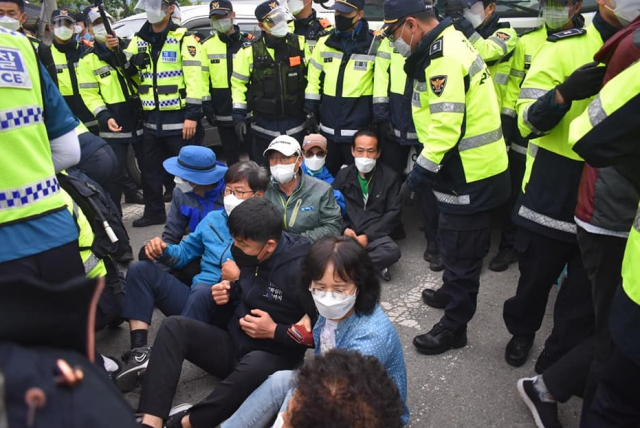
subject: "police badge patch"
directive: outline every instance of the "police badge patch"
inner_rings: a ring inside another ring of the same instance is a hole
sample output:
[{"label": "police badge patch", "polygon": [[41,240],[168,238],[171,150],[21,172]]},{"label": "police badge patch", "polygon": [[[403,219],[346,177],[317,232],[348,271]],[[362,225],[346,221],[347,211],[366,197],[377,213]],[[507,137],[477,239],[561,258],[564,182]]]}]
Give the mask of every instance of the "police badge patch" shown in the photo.
[{"label": "police badge patch", "polygon": [[498,38],[504,41],[508,41],[511,37],[509,34],[502,32],[497,32],[496,35]]},{"label": "police badge patch", "polygon": [[196,47],[194,46],[187,46],[188,50],[191,56],[194,57],[196,56]]},{"label": "police badge patch", "polygon": [[431,78],[430,79],[430,86],[434,94],[438,96],[439,98],[443,92],[445,88],[447,80],[447,76],[441,75],[437,76],[435,76]]}]

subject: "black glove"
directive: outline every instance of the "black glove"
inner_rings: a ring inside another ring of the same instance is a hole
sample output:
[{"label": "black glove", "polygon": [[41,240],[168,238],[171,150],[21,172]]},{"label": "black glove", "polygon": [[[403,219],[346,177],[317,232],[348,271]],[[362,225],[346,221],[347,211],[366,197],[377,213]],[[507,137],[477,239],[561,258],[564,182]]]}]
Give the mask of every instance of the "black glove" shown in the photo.
[{"label": "black glove", "polygon": [[211,126],[215,126],[215,115],[213,106],[211,102],[207,102],[203,102],[202,106],[203,112],[208,122]]},{"label": "black glove", "polygon": [[417,193],[424,191],[425,188],[431,188],[433,181],[433,174],[421,166],[416,162],[413,168],[407,177],[405,181],[408,185],[410,189]]},{"label": "black glove", "polygon": [[145,52],[141,52],[132,56],[130,61],[136,68],[141,69],[146,68],[146,66],[150,65],[150,56]]},{"label": "black glove", "polygon": [[319,128],[317,120],[314,114],[310,113],[306,115],[306,120],[304,124],[304,128],[307,134],[319,133]]},{"label": "black glove", "polygon": [[393,128],[389,120],[383,120],[385,121],[378,122],[376,125],[378,132],[379,136],[383,138],[385,137],[389,139],[389,140],[393,140],[395,136]]},{"label": "black glove", "polygon": [[409,185],[407,180],[402,183],[399,195],[403,205],[408,206],[413,206],[416,199],[417,193],[411,189],[410,185]]},{"label": "black glove", "polygon": [[445,17],[450,17],[454,20],[456,20],[463,17],[463,10],[468,7],[466,3],[462,0],[448,0],[446,4],[445,13]]},{"label": "black glove", "polygon": [[245,141],[245,137],[247,133],[247,127],[246,120],[240,120],[235,123],[235,131],[238,138],[240,142],[244,142]]},{"label": "black glove", "polygon": [[454,28],[461,32],[465,35],[465,37],[469,38],[473,35],[476,30],[473,26],[466,18],[462,17],[459,18],[454,21]]},{"label": "black glove", "polygon": [[506,144],[509,145],[513,140],[516,134],[517,130],[517,118],[513,117],[503,114],[501,114],[501,120],[503,136]]},{"label": "black glove", "polygon": [[576,100],[582,100],[595,95],[600,91],[605,73],[606,73],[606,67],[600,67],[598,62],[591,62],[580,67],[573,72],[564,82],[557,86],[557,90],[565,101],[568,104]]}]

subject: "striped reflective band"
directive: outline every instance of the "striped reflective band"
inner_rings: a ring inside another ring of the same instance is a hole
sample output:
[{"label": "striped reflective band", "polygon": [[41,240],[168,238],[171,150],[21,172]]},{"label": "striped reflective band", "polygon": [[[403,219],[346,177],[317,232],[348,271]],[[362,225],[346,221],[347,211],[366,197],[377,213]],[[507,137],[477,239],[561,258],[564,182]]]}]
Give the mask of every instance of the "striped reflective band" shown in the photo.
[{"label": "striped reflective band", "polygon": [[509,80],[509,76],[508,74],[500,73],[496,73],[494,78],[494,82],[497,84],[502,85],[507,85]]},{"label": "striped reflective band", "polygon": [[186,103],[193,104],[201,105],[202,103],[202,98],[195,98],[187,97],[185,100]]},{"label": "striped reflective band", "polygon": [[505,55],[507,54],[508,48],[506,42],[498,37],[493,37],[493,36],[488,39],[487,39],[497,44],[502,50],[502,54]]},{"label": "striped reflective band", "polygon": [[42,109],[36,105],[32,105],[2,110],[0,110],[0,132],[12,130],[23,127],[43,123],[43,118]]},{"label": "striped reflective band", "polygon": [[528,116],[528,111],[532,104],[526,105],[523,110],[523,114],[522,115],[524,124],[530,129],[532,133],[538,135],[542,135],[542,132],[541,132],[529,121]]},{"label": "striped reflective band", "polygon": [[[417,133],[413,132],[407,132],[406,134],[406,138],[409,140],[417,140]],[[402,137],[402,132],[399,130],[395,128],[394,129],[393,131],[395,136],[399,138]]]},{"label": "striped reflective band", "polygon": [[108,110],[106,106],[100,106],[93,111],[93,115],[97,117],[99,113],[103,112],[101,111],[106,111]]},{"label": "striped reflective band", "polygon": [[52,176],[45,179],[28,184],[24,186],[13,188],[0,190],[0,211],[24,207],[45,199],[54,195],[61,191],[56,176]]},{"label": "striped reflective band", "polygon": [[426,82],[414,82],[414,90],[419,92],[423,92],[426,91],[427,87]]},{"label": "striped reflective band", "polygon": [[91,121],[83,122],[84,125],[89,128],[96,126],[98,126],[98,122],[97,119]]},{"label": "striped reflective band", "polygon": [[633,225],[637,232],[640,232],[640,208],[639,208]]},{"label": "striped reflective band", "polygon": [[532,55],[525,55],[524,58],[525,63],[531,63],[532,59]]},{"label": "striped reflective band", "polygon": [[107,65],[93,71],[93,74],[96,75],[100,75],[102,74],[110,71],[114,69],[112,67]]},{"label": "striped reflective band", "polygon": [[208,59],[225,59],[227,58],[227,54],[209,54],[207,55]]},{"label": "striped reflective band", "polygon": [[[162,124],[161,129],[164,130],[178,130],[183,129],[184,125],[183,123],[178,123],[174,124]],[[150,129],[157,130],[159,125],[155,124],[149,123],[144,122],[143,126]]]},{"label": "striped reflective band", "polygon": [[421,108],[422,106],[420,94],[420,92],[416,90],[413,91],[412,96],[411,105],[415,107]]},{"label": "striped reflective band", "polygon": [[305,93],[305,99],[312,100],[321,100],[321,96],[322,95],[318,94]]},{"label": "striped reflective band", "polygon": [[440,113],[464,113],[466,107],[465,103],[445,102],[430,104],[429,108],[431,114]]},{"label": "striped reflective band", "polygon": [[554,219],[543,214],[538,213],[522,205],[517,214],[526,219],[545,227],[567,233],[576,234],[577,232],[577,227],[575,223],[571,223],[558,220]]},{"label": "striped reflective band", "polygon": [[356,61],[366,61],[371,62],[369,61],[374,61],[375,57],[374,55],[354,54],[352,55],[351,55],[350,59]]},{"label": "striped reflective band", "polygon": [[205,102],[211,101],[211,99],[212,99],[210,95],[207,95],[202,97],[202,101]]},{"label": "striped reflective band", "polygon": [[503,107],[501,110],[501,114],[514,118],[516,117],[517,113],[514,109],[506,108],[508,107]]},{"label": "striped reflective band", "polygon": [[322,52],[321,53],[321,57],[324,58],[335,58],[341,60],[342,60],[343,56],[343,53],[340,52],[324,51]]},{"label": "striped reflective band", "polygon": [[372,101],[373,104],[387,103],[389,102],[389,98],[387,97],[374,97]]},{"label": "striped reflective band", "polygon": [[101,260],[92,252],[91,251],[89,258],[84,262],[84,266],[85,274],[88,274],[87,275],[99,264]]},{"label": "striped reflective band", "polygon": [[589,105],[588,108],[588,113],[592,126],[594,127],[608,117],[602,106],[602,102],[599,93]]},{"label": "striped reflective band", "polygon": [[[276,131],[269,130],[254,124],[252,126],[252,130],[269,136],[276,137],[282,135],[280,132]],[[286,129],[285,134],[288,135],[293,135],[302,132],[304,129],[304,124],[287,130]]]},{"label": "striped reflective band", "polygon": [[[358,131],[359,130],[353,130],[343,129],[339,131],[338,136],[351,136],[355,135]],[[334,129],[327,126],[321,123],[319,126],[322,131],[328,134],[332,135],[336,135],[336,133]]]},{"label": "striped reflective band", "polygon": [[526,76],[526,72],[521,70],[516,70],[518,69],[511,68],[510,73],[511,76],[519,78],[523,78]]},{"label": "striped reflective band", "polygon": [[482,37],[476,32],[474,32],[469,38],[469,42],[474,43]]},{"label": "striped reflective band", "polygon": [[185,60],[187,61],[182,61],[182,65],[185,66],[194,66],[201,67],[201,61],[195,60]]},{"label": "striped reflective band", "polygon": [[376,56],[386,59],[391,59],[391,54],[389,52],[379,51],[376,54]]},{"label": "striped reflective band", "polygon": [[480,72],[484,70],[485,66],[485,64],[481,57],[478,55],[474,61],[469,68],[469,69],[468,73],[471,78],[473,77]]},{"label": "striped reflective band", "polygon": [[534,158],[536,158],[538,151],[539,147],[535,144],[530,141],[529,140],[528,147],[528,154]]},{"label": "striped reflective band", "polygon": [[527,148],[522,146],[515,143],[512,143],[510,146],[510,150],[512,150],[512,151],[526,156],[527,152]]},{"label": "striped reflective band", "polygon": [[220,116],[216,115],[214,116],[216,121],[225,122],[232,122],[233,120],[232,116]]},{"label": "striped reflective band", "polygon": [[442,165],[436,163],[428,159],[421,155],[419,155],[416,161],[417,164],[429,171],[435,173],[439,172],[442,167]]},{"label": "striped reflective band", "polygon": [[232,106],[233,109],[241,109],[246,110],[247,108],[247,104],[245,103],[233,103]]},{"label": "striped reflective band", "polygon": [[239,80],[248,82],[249,81],[249,77],[247,76],[245,76],[234,71],[231,76],[233,78],[235,78]]},{"label": "striped reflective band", "polygon": [[521,88],[519,95],[520,100],[521,99],[537,99],[547,94],[549,90],[534,88]]},{"label": "striped reflective band", "polygon": [[498,127],[498,129],[482,134],[468,138],[464,138],[459,142],[458,147],[459,151],[463,151],[476,148],[496,142],[498,142],[502,137],[502,129]]},{"label": "striped reflective band", "polygon": [[[100,131],[99,136],[103,138],[114,139],[119,139],[132,138],[134,133],[130,132],[121,132],[117,133],[109,132],[101,132]],[[138,129],[140,130],[136,130],[135,135],[139,136],[143,134],[143,129]]]},{"label": "striped reflective band", "polygon": [[323,67],[312,58],[310,61],[311,66],[312,65],[317,69],[322,70]]},{"label": "striped reflective band", "polygon": [[99,84],[97,83],[80,83],[79,86],[80,89],[84,89],[99,88]]},{"label": "striped reflective band", "polygon": [[449,194],[433,191],[436,198],[439,202],[454,205],[470,205],[470,195],[455,195]]}]

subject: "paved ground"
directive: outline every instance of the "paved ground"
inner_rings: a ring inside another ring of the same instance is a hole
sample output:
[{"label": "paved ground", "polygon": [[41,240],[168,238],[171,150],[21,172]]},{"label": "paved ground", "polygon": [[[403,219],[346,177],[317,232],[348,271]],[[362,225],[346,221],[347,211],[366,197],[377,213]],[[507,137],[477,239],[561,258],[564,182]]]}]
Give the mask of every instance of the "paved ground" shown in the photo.
[{"label": "paved ground", "polygon": [[[411,417],[409,428],[474,428],[478,427],[513,428],[535,428],[533,420],[517,393],[515,385],[519,378],[533,375],[534,362],[551,327],[552,317],[552,305],[548,310],[541,330],[536,340],[530,361],[517,370],[503,361],[504,348],[509,338],[502,319],[502,305],[505,299],[514,294],[519,273],[515,264],[508,271],[498,274],[487,269],[488,261],[497,249],[495,245],[487,258],[482,276],[477,312],[468,329],[468,346],[462,349],[431,357],[418,354],[410,342],[415,335],[429,330],[441,317],[442,311],[425,306],[419,297],[423,288],[440,286],[441,275],[430,271],[422,258],[425,242],[419,227],[419,217],[415,207],[407,207],[403,216],[408,238],[399,242],[403,258],[391,269],[392,281],[383,284],[382,306],[396,327],[403,343],[409,382],[408,392]],[[188,363],[184,367],[175,403],[194,402],[205,396],[215,385],[215,379]],[[128,348],[129,340],[128,328],[123,324],[118,330],[101,332],[98,336],[98,348],[106,355],[119,355]],[[130,228],[132,220],[141,214],[141,206],[125,206],[125,223],[129,229],[135,255],[143,243],[152,237],[160,235],[162,228],[157,226],[140,229]],[[578,427],[581,400],[573,399],[560,407],[560,419],[565,428]],[[155,311],[150,341],[154,336],[163,316]],[[556,300],[554,290],[550,302]]]}]

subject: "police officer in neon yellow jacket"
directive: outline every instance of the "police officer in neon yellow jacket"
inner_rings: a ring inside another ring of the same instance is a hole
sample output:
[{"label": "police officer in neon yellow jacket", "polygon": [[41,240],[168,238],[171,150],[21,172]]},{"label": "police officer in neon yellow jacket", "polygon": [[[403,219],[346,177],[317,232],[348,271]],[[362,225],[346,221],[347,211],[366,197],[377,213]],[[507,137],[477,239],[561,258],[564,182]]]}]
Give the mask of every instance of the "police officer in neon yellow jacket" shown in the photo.
[{"label": "police officer in neon yellow jacket", "polygon": [[142,227],[154,224],[163,224],[166,220],[162,186],[165,173],[162,162],[170,156],[177,156],[181,148],[186,145],[202,145],[204,133],[200,120],[202,115],[203,82],[200,46],[195,37],[186,34],[186,29],[178,26],[170,20],[175,6],[175,0],[140,0],[135,8],[145,10],[148,20],[133,38],[124,53],[129,59],[128,65],[136,67],[140,78],[140,85],[138,89],[144,112],[144,154],[143,171],[145,207],[143,216],[133,222],[133,227]]},{"label": "police officer in neon yellow jacket", "polygon": [[517,128],[516,105],[521,86],[527,72],[531,66],[532,59],[548,36],[559,31],[572,28],[582,28],[585,19],[578,13],[583,2],[571,0],[541,0],[539,4],[541,25],[520,35],[512,56],[508,83],[503,96],[501,113],[504,137],[509,149],[510,174],[511,178],[511,194],[509,202],[503,209],[501,219],[502,231],[498,254],[492,259],[489,266],[492,271],[503,271],[508,269],[509,265],[518,261],[514,245],[517,228],[511,219],[511,215],[518,196],[524,174],[528,140],[521,136]]},{"label": "police officer in neon yellow jacket", "polygon": [[[605,368],[600,373],[600,378],[591,407],[582,413],[581,427],[594,428],[621,426],[636,426],[640,421],[640,395],[629,388],[629,382],[637,383],[640,378],[640,206],[630,231],[622,264],[622,285],[618,289],[611,306],[609,321],[609,330],[615,346]],[[640,158],[640,147],[637,143],[640,132],[640,123],[637,119],[640,108],[640,63],[636,62],[608,82],[584,112],[570,124],[569,145],[592,166],[599,168],[614,166],[617,171],[627,171],[626,177],[635,188],[636,192],[640,192],[640,177],[637,172]],[[637,48],[640,49],[640,30],[635,30],[635,36]]]},{"label": "police officer in neon yellow jacket", "polygon": [[71,215],[67,210],[55,173],[76,164],[80,159],[80,149],[75,129],[78,123],[43,66],[39,64],[32,46],[27,37],[19,33],[0,28],[0,55],[4,69],[0,90],[0,212],[0,276],[20,274],[58,284],[84,274],[77,241],[78,233]]},{"label": "police officer in neon yellow jacket", "polygon": [[605,68],[591,62],[594,55],[621,26],[611,11],[601,4],[590,26],[584,29],[575,28],[552,34],[539,50],[523,83],[517,105],[518,125],[521,135],[530,138],[521,195],[512,217],[519,228],[515,248],[522,254],[519,261],[520,277],[516,295],[504,302],[503,319],[512,336],[505,351],[505,361],[516,367],[525,363],[545,312],[550,288],[567,264],[569,274],[557,297],[554,312],[554,328],[538,361],[539,371],[543,369],[593,333],[593,307],[588,279],[582,261],[576,239],[577,229],[574,218],[579,183],[583,168],[583,160],[566,144],[571,121],[584,111],[602,84]]},{"label": "police officer in neon yellow jacket", "polygon": [[364,16],[364,0],[336,0],[331,7],[335,12],[335,30],[329,35],[320,39],[315,46],[308,70],[308,83],[305,93],[305,110],[308,115],[306,126],[308,132],[316,132],[318,116],[320,120],[319,130],[327,139],[327,150],[326,166],[331,174],[335,176],[343,164],[353,164],[353,157],[351,151],[352,138],[357,131],[370,125],[372,117],[374,63],[377,58],[368,52],[374,37]]},{"label": "police officer in neon yellow jacket", "polygon": [[432,5],[421,0],[387,0],[384,4],[384,19],[383,34],[391,38],[396,49],[407,58],[405,69],[409,78],[414,80],[413,115],[418,137],[424,148],[407,179],[410,187],[417,192],[427,187],[432,189],[440,208],[439,236],[444,258],[444,285],[439,291],[425,290],[423,297],[428,305],[446,309],[443,317],[428,333],[415,337],[413,343],[420,352],[431,355],[466,346],[467,340],[467,324],[475,313],[482,261],[490,246],[490,211],[506,201],[509,193],[508,161],[501,129],[498,104],[493,84],[486,65],[477,51],[461,32],[456,31],[449,17],[438,23]]},{"label": "police officer in neon yellow jacket", "polygon": [[291,33],[287,21],[290,16],[287,10],[275,0],[267,0],[256,7],[255,14],[262,32],[261,36],[239,51],[235,56],[231,78],[233,107],[233,118],[239,140],[244,140],[247,130],[246,118],[248,112],[252,112],[254,116],[251,127],[253,138],[253,160],[264,166],[268,164],[263,154],[272,140],[280,135],[289,135],[301,142],[304,132],[304,90],[306,83],[305,38]]}]

